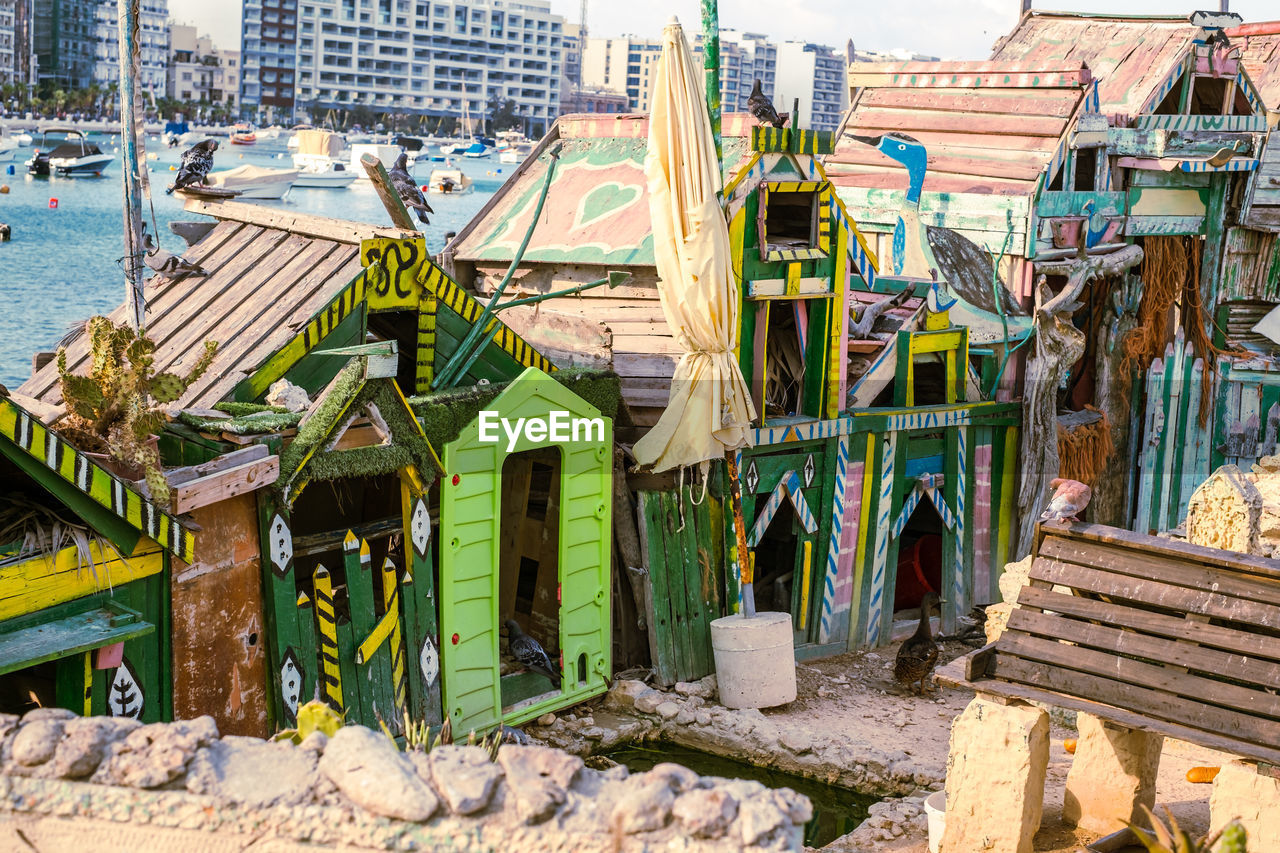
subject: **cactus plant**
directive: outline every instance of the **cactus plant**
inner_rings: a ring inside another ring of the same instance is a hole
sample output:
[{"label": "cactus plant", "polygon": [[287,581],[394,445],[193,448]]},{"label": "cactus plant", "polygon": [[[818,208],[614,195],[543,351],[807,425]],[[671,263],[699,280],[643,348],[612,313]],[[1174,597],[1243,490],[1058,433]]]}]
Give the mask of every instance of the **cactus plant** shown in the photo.
[{"label": "cactus plant", "polygon": [[1212,853],[1215,844],[1222,840],[1216,853],[1246,853],[1247,833],[1239,821],[1234,821],[1218,832],[1197,841],[1180,828],[1172,813],[1165,809],[1169,824],[1164,824],[1146,806],[1142,806],[1151,822],[1151,830],[1145,830],[1132,823],[1127,824],[1149,853]]},{"label": "cactus plant", "polygon": [[91,363],[87,377],[69,372],[65,348],[60,348],[56,357],[62,392],[68,415],[59,430],[88,449],[102,451],[124,464],[142,470],[153,499],[164,505],[170,500],[170,488],[164,477],[157,449],[146,439],[160,430],[169,418],[163,409],[152,403],[172,403],[207,370],[216,352],[217,343],[206,340],[203,351],[185,375],[168,372],[156,373],[154,367],[155,342],[126,325],[117,325],[104,316],[91,317],[86,323]]}]

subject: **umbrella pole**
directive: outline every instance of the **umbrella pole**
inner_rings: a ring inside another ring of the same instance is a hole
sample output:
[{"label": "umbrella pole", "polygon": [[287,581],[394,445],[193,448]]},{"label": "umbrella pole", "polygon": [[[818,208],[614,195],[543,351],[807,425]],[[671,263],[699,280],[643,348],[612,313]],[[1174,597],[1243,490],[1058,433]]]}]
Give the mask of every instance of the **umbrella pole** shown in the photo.
[{"label": "umbrella pole", "polygon": [[747,544],[739,472],[735,457],[735,451],[729,450],[725,455],[729,479],[729,492],[734,524],[738,562],[740,570],[743,617],[750,618],[756,616],[753,582],[754,567]]}]

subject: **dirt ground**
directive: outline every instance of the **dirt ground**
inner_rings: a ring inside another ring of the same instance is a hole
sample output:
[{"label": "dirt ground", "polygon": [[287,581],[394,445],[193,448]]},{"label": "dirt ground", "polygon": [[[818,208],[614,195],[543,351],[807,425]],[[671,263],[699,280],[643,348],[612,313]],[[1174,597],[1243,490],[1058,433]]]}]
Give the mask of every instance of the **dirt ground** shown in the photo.
[{"label": "dirt ground", "polygon": [[[897,645],[869,653],[851,653],[798,665],[798,699],[792,704],[763,712],[776,721],[802,725],[828,737],[845,733],[857,740],[875,742],[881,749],[905,751],[924,766],[945,771],[951,722],[973,698],[971,692],[953,688],[938,688],[931,698],[908,694],[891,679]],[[1222,754],[1179,741],[1165,740],[1157,786],[1157,813],[1167,806],[1182,825],[1198,836],[1208,830],[1210,785],[1188,783],[1184,777],[1190,767],[1222,764]],[[1080,850],[1097,837],[1062,825],[1060,817],[1067,774],[1073,757],[1064,750],[1063,741],[1076,735],[1073,729],[1063,726],[1065,716],[1054,713],[1051,734],[1051,750],[1042,827],[1035,839],[1036,851],[1055,853]],[[906,837],[879,847],[887,853],[927,853],[924,839]],[[951,642],[944,644],[942,663],[973,650],[969,645]]]}]

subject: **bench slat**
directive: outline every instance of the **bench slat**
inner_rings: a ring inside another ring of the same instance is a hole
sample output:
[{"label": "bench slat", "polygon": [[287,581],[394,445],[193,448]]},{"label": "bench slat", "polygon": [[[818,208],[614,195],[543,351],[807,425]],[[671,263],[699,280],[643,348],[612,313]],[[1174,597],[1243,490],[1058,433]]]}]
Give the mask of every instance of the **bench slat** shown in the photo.
[{"label": "bench slat", "polygon": [[1118,627],[1174,639],[1184,639],[1204,646],[1216,648],[1246,656],[1280,662],[1280,638],[1242,631],[1219,625],[1190,622],[1184,618],[1075,595],[1069,595],[1028,585],[1020,591],[1018,601],[1020,605],[1101,622]]},{"label": "bench slat", "polygon": [[1211,566],[1280,579],[1280,564],[1271,559],[1218,549],[1097,524],[1072,523],[1065,529],[1051,523],[1040,526],[1044,542],[1054,538],[1076,541],[1083,540],[1101,542],[1117,548],[1136,552],[1159,555],[1184,562],[1193,560]]},{"label": "bench slat", "polygon": [[1195,590],[1147,579],[1143,579],[1041,557],[1036,557],[1029,572],[1031,578],[1090,592],[1153,605],[1165,609],[1193,613],[1280,630],[1280,607],[1246,600],[1206,590]]},{"label": "bench slat", "polygon": [[939,668],[935,677],[941,683],[1007,699],[1035,702],[1094,715],[1125,727],[1167,736],[1247,758],[1280,765],[1280,749],[1230,737],[1220,732],[1208,731],[1153,717],[1126,709],[1032,685],[989,679],[974,680],[965,678],[964,673],[969,664],[968,658],[980,652],[973,652]]},{"label": "bench slat", "polygon": [[[1081,672],[1059,665],[1013,657],[998,648],[990,671],[995,678],[1095,698],[1100,702],[1209,732],[1214,732],[1260,744],[1280,744],[1280,724],[1265,719],[1211,706],[1132,683],[1127,675],[1117,673],[1124,681],[1113,680],[1101,674]],[[1067,653],[1062,659],[1069,659],[1076,649],[1063,647]]]},{"label": "bench slat", "polygon": [[1240,574],[1191,562],[1180,562],[1165,556],[1119,549],[1100,543],[1066,540],[1059,536],[1044,539],[1039,556],[1145,579],[1150,579],[1195,589],[1212,589],[1225,595],[1280,606],[1280,580]]},{"label": "bench slat", "polygon": [[1266,662],[1201,646],[1076,620],[1058,615],[1050,615],[1017,608],[1012,611],[1008,623],[1009,629],[1049,639],[1062,639],[1086,647],[1118,655],[1141,658],[1158,666],[1168,664],[1194,669],[1199,677],[1215,680],[1219,677],[1256,686],[1255,689],[1280,688],[1280,664]]}]

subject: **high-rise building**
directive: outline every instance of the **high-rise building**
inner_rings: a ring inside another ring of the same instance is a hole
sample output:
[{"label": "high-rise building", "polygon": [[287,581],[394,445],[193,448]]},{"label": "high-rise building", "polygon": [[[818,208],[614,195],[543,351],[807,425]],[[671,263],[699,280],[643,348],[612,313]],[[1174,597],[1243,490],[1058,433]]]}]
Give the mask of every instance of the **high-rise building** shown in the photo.
[{"label": "high-rise building", "polygon": [[102,0],[34,0],[34,48],[38,65],[38,78],[40,83],[47,82],[55,88],[65,90],[87,88],[93,83],[96,58],[98,9]]},{"label": "high-rise building", "polygon": [[[140,86],[143,92],[156,97],[166,92],[166,73],[168,58],[168,21],[169,13],[167,0],[142,0],[139,7],[139,31],[141,70]],[[97,0],[95,12],[94,53],[95,58],[92,82],[104,89],[115,87],[120,79],[119,64],[119,15],[118,4],[109,0]]]},{"label": "high-rise building", "polygon": [[30,91],[34,89],[36,81],[36,61],[34,45],[34,0],[0,0],[0,39],[6,46],[0,49],[0,84],[22,84]]},{"label": "high-rise building", "polygon": [[[777,60],[777,47],[762,34],[746,33],[723,28],[720,32],[722,112],[747,112],[747,101],[752,91],[756,79],[761,79],[763,92],[772,97],[775,91]],[[701,62],[701,37],[695,49]],[[730,86],[736,81],[736,91]]]},{"label": "high-rise building", "polygon": [[16,0],[0,0],[0,85],[12,84],[16,76],[15,47]]},{"label": "high-rise building", "polygon": [[[296,102],[296,75],[299,9],[297,0],[242,0],[242,64],[239,82],[240,110],[253,114],[293,116]],[[333,19],[335,2],[308,4],[302,14]],[[354,0],[342,0],[342,8],[354,7]],[[354,34],[360,32],[354,27],[350,27]]]},{"label": "high-rise building", "polygon": [[776,93],[775,106],[779,111],[791,111],[795,98],[799,100],[800,121],[802,126],[817,130],[836,130],[848,105],[848,89],[844,57],[831,48],[802,41],[788,41],[778,47],[775,86]]},{"label": "high-rise building", "polygon": [[208,36],[200,36],[194,26],[173,24],[170,28],[170,55],[166,95],[171,98],[231,107],[237,103],[239,92],[239,51],[227,51],[218,49]]},{"label": "high-rise building", "polygon": [[514,101],[527,133],[538,136],[548,128],[559,104],[563,54],[563,17],[551,13],[549,0],[279,0],[244,0],[242,108],[260,113],[267,106],[315,115],[328,110],[366,106],[374,111],[469,120],[476,126],[487,116],[491,101]]}]

